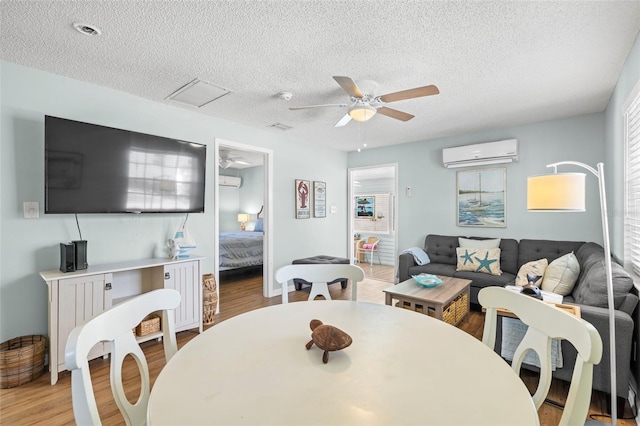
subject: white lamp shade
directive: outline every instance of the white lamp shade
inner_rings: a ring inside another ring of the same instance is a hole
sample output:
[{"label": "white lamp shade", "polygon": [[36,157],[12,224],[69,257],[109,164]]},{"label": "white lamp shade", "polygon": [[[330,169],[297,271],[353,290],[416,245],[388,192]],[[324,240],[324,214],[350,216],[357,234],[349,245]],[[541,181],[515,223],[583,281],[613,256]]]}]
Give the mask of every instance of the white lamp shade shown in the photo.
[{"label": "white lamp shade", "polygon": [[349,114],[354,120],[362,122],[366,121],[372,118],[376,113],[376,109],[368,105],[358,105],[349,110]]},{"label": "white lamp shade", "polygon": [[237,217],[237,221],[242,223],[247,222],[251,219],[250,218],[249,214],[238,214]]},{"label": "white lamp shade", "polygon": [[554,211],[585,212],[585,173],[555,173],[553,174],[532,176],[527,179],[527,209],[531,211]]}]

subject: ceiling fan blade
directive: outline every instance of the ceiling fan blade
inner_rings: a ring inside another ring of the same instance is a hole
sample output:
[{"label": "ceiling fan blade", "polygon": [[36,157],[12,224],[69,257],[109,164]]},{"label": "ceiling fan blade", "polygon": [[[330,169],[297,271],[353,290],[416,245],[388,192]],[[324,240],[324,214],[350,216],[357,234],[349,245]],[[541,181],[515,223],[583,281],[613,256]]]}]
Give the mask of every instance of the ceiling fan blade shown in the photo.
[{"label": "ceiling fan blade", "polygon": [[409,99],[433,95],[440,94],[439,89],[434,85],[430,85],[397,92],[391,93],[378,97],[382,102],[392,102]]},{"label": "ceiling fan blade", "polygon": [[404,112],[383,106],[377,109],[377,113],[396,119],[407,122],[416,116]]},{"label": "ceiling fan blade", "polygon": [[334,80],[351,96],[357,98],[362,98],[363,94],[354,81],[350,77],[342,76],[333,76]]},{"label": "ceiling fan blade", "polygon": [[291,107],[288,109],[293,110],[309,109],[313,108],[332,107],[347,107],[348,105],[344,103],[340,103],[342,104],[326,104],[314,105],[295,107]]},{"label": "ceiling fan blade", "polygon": [[352,118],[351,117],[348,113],[343,117],[336,123],[334,127],[340,127],[344,126],[350,122]]}]

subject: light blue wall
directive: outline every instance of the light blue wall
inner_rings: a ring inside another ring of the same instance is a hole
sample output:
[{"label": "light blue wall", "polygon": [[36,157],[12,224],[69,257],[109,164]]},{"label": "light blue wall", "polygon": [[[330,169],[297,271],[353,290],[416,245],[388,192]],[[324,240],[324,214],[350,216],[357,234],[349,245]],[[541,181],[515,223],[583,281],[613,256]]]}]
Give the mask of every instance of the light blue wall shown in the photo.
[{"label": "light blue wall", "polygon": [[[423,246],[425,236],[430,233],[448,235],[492,236],[517,239],[530,238],[588,241],[602,242],[597,185],[587,185],[587,212],[578,214],[558,213],[529,213],[526,209],[526,180],[528,176],[547,172],[545,165],[557,161],[570,160],[593,164],[604,158],[604,113],[598,113],[585,116],[506,128],[489,130],[457,136],[375,149],[369,149],[349,154],[349,167],[356,167],[397,162],[399,171],[398,230],[399,251],[412,246]],[[504,165],[507,170],[506,218],[507,228],[491,228],[457,227],[456,222],[456,169],[445,169],[442,163],[442,149],[448,147],[515,138],[519,140],[520,162]],[[412,189],[412,197],[407,197],[404,189],[409,185]]]},{"label": "light blue wall", "polygon": [[[292,259],[322,253],[347,257],[347,154],[289,138],[275,131],[259,130],[201,114],[195,110],[181,108],[141,98],[117,91],[2,61],[0,67],[0,256],[0,341],[27,334],[47,334],[47,288],[37,272],[59,268],[58,243],[78,238],[73,215],[43,215],[44,149],[44,114],[202,143],[208,145],[206,213],[189,215],[189,228],[198,245],[194,252],[205,257],[203,272],[213,272],[213,228],[215,207],[212,203],[215,182],[213,174],[214,162],[213,141],[217,138],[274,150],[274,218],[274,269],[290,263]],[[166,255],[164,244],[182,219],[182,215],[160,214],[139,215],[79,215],[83,237],[88,240],[88,260],[91,265]],[[337,213],[329,213],[325,219],[295,220],[294,215],[294,182],[296,178],[328,182],[328,205],[335,205]],[[39,201],[40,219],[22,219],[23,201]],[[314,161],[306,161],[312,149]]]},{"label": "light blue wall", "polygon": [[607,191],[611,247],[612,253],[619,259],[623,259],[624,253],[624,122],[622,108],[636,84],[640,84],[640,35],[638,35],[624,66],[606,110],[606,131],[605,135],[606,147],[604,161]]},{"label": "light blue wall", "polygon": [[250,221],[247,225],[247,229],[253,229],[253,227],[257,218],[257,214],[261,209],[264,204],[264,167],[260,166],[243,169],[240,172],[243,179],[240,194],[240,212],[250,214]]},{"label": "light blue wall", "polygon": [[264,166],[260,166],[243,169],[227,169],[220,173],[223,175],[239,177],[243,180],[239,188],[227,187],[220,187],[219,198],[219,220],[220,232],[237,232],[241,230],[241,225],[237,220],[237,213],[244,213],[250,214],[250,222],[247,223],[247,230],[252,229],[256,219],[256,215],[260,210],[264,203]]},{"label": "light blue wall", "polygon": [[[237,215],[240,209],[240,189],[231,187],[221,186],[219,189],[219,204],[218,208],[219,216],[219,226],[220,232],[236,232],[240,230],[240,226],[237,220]],[[240,173],[236,170],[225,170],[221,175],[238,177]]]}]

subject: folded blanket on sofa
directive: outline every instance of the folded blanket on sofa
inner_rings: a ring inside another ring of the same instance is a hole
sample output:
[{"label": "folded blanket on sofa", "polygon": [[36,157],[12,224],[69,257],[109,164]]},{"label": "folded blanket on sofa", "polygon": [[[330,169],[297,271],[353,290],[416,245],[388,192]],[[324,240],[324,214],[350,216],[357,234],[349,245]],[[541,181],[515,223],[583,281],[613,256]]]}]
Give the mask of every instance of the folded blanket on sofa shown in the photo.
[{"label": "folded blanket on sofa", "polygon": [[[513,357],[518,346],[522,340],[528,328],[528,326],[518,319],[509,318],[503,317],[502,322],[502,337],[501,356],[509,361],[513,361]],[[551,346],[552,371],[563,367],[563,361],[561,347],[561,341],[553,338]],[[526,354],[523,363],[534,366],[540,367],[539,359],[535,351],[530,350]]]},{"label": "folded blanket on sofa", "polygon": [[401,254],[411,254],[414,258],[415,261],[417,265],[425,265],[431,262],[426,252],[422,249],[418,247],[413,247],[402,251]]}]

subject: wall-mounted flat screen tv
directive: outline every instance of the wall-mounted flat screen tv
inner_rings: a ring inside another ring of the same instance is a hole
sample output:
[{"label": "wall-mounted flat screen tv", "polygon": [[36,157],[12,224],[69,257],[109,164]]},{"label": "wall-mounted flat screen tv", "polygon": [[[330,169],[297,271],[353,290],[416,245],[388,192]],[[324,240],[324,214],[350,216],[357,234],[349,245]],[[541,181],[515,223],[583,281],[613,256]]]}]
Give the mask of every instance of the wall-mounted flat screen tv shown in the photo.
[{"label": "wall-mounted flat screen tv", "polygon": [[205,145],[49,116],[45,116],[45,214],[77,213],[181,213],[204,212],[206,152]]}]

